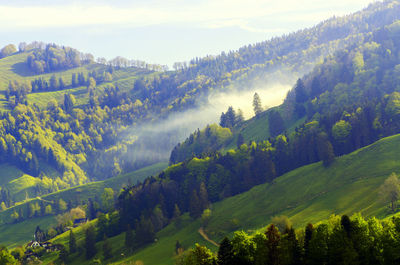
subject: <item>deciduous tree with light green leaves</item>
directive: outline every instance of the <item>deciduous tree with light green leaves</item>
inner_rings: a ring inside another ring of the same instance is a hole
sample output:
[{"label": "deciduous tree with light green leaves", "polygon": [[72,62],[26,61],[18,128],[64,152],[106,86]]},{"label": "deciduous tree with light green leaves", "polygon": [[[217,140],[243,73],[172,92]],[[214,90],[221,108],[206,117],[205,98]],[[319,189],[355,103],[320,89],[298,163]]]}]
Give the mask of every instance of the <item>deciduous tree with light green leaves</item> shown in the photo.
[{"label": "deciduous tree with light green leaves", "polygon": [[381,197],[385,202],[390,203],[390,207],[392,212],[395,212],[396,208],[396,204],[399,198],[400,194],[400,182],[397,175],[393,172],[385,181],[380,188],[380,193]]}]

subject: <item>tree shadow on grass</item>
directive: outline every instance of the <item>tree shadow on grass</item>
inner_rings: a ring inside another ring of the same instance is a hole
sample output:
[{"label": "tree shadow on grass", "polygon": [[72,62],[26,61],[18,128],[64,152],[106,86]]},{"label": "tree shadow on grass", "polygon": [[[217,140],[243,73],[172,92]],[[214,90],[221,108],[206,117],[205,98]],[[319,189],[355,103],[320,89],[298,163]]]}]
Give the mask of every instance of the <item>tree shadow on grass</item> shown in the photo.
[{"label": "tree shadow on grass", "polygon": [[12,64],[12,68],[11,68],[14,73],[24,77],[32,76],[36,74],[31,70],[29,68],[26,63],[27,62],[20,62],[13,65]]}]

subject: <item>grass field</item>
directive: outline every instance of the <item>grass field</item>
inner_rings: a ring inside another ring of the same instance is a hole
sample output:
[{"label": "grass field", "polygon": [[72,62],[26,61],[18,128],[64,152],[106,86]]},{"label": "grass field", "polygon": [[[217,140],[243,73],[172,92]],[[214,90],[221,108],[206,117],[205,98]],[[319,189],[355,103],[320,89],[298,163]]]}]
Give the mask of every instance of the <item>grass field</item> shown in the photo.
[{"label": "grass field", "polygon": [[16,167],[10,164],[6,163],[2,163],[1,165],[0,163],[0,185],[3,186],[10,182],[11,181],[22,176],[24,173]]},{"label": "grass field", "polygon": [[[139,170],[125,174],[103,181],[94,182],[68,189],[64,190],[41,197],[42,200],[51,201],[55,201],[61,198],[66,201],[74,197],[78,196],[80,200],[86,200],[89,198],[93,198],[96,196],[100,197],[105,187],[110,187],[118,192],[121,187],[129,183],[135,183],[142,180],[147,177],[156,174],[167,167],[167,163],[159,163],[157,164],[143,168]],[[34,231],[32,231],[31,227],[35,227],[33,229],[39,224],[42,229],[46,229],[55,224],[54,216],[36,218],[30,219],[20,223],[14,224],[12,223],[11,214],[14,210],[18,210],[19,207],[27,207],[27,202],[33,202],[41,200],[37,198],[35,199],[31,199],[25,202],[10,208],[3,212],[0,212],[0,218],[1,222],[0,229],[0,245],[15,246],[27,242],[31,238]],[[14,239],[9,237],[10,234],[6,233],[6,231],[18,231],[18,236]]]},{"label": "grass field", "polygon": [[41,217],[30,220],[24,221],[16,224],[6,225],[0,226],[0,245],[4,245],[9,248],[13,248],[27,243],[31,240],[33,240],[33,235],[37,226],[40,226],[41,230],[46,230],[50,228],[56,221],[54,216],[44,216],[46,217]]},{"label": "grass field", "polygon": [[[71,84],[71,77],[73,73],[84,73],[85,77],[91,71],[101,72],[106,70],[108,66],[95,63],[67,70],[43,74],[38,75],[31,71],[26,64],[26,60],[30,52],[26,52],[24,53],[19,53],[0,59],[0,109],[7,110],[8,108],[4,93],[10,81],[31,81],[40,77],[44,79],[49,80],[53,74],[58,78],[62,77],[67,87]],[[58,91],[40,92],[28,94],[27,98],[29,103],[35,104],[42,108],[47,106],[48,102],[53,99],[60,101],[65,93],[71,93],[76,97],[78,106],[87,104],[89,99],[86,87],[77,87]],[[111,83],[116,84],[123,90],[131,89],[133,87],[134,81],[138,76],[150,75],[154,72],[144,69],[135,68],[121,68],[114,71],[112,75],[113,79]],[[98,92],[101,93],[106,85],[109,85],[110,83],[103,83],[98,86]]]},{"label": "grass field", "polygon": [[[235,130],[232,139],[233,140],[226,145],[223,149],[225,151],[236,148],[237,139],[239,134],[242,134],[244,142],[256,141],[254,142],[264,141],[270,137],[269,124],[268,117],[269,111],[265,111],[258,116],[245,121],[243,125]],[[295,118],[286,122],[285,127],[289,135],[294,129],[304,123],[306,118],[305,117],[298,119]],[[276,110],[280,108],[272,108]]]},{"label": "grass field", "polygon": [[[379,199],[379,187],[392,172],[400,173],[400,135],[384,138],[384,139],[350,154],[340,157],[328,168],[324,168],[320,162],[294,170],[278,178],[271,184],[263,184],[255,187],[247,192],[221,201],[212,205],[212,217],[206,229],[208,236],[218,242],[226,235],[240,229],[250,232],[263,229],[270,223],[272,216],[287,215],[296,227],[303,227],[309,222],[315,223],[325,219],[334,214],[351,214],[361,212],[363,216],[376,216],[382,219],[391,214],[386,204]],[[182,242],[185,247],[192,247],[197,242],[204,244],[213,249],[211,245],[200,237],[196,230],[201,226],[200,219],[192,222],[188,221],[182,223],[181,228],[177,228],[172,224],[158,233],[158,242],[115,264],[128,263],[134,260],[140,260],[147,264],[173,264],[173,251],[176,240]]]}]

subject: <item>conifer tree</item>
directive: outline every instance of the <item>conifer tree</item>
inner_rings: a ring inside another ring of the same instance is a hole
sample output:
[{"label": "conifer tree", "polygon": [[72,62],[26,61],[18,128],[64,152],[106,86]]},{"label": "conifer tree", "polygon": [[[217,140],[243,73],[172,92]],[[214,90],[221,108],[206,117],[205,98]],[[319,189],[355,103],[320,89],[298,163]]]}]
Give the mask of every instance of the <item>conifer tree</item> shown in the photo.
[{"label": "conifer tree", "polygon": [[96,242],[96,236],[94,227],[92,225],[88,227],[85,232],[85,245],[86,255],[86,259],[90,259],[96,255],[97,251],[95,244]]},{"label": "conifer tree", "polygon": [[255,115],[258,116],[263,110],[260,97],[259,97],[258,93],[255,93],[253,99],[253,107]]},{"label": "conifer tree", "polygon": [[236,144],[237,144],[237,148],[241,148],[239,147],[244,144],[244,138],[242,134],[240,133],[239,132],[238,136]]},{"label": "conifer tree", "polygon": [[112,251],[112,247],[107,238],[106,236],[103,243],[103,256],[105,260],[107,260],[113,257]]},{"label": "conifer tree", "polygon": [[69,239],[69,252],[71,253],[75,253],[77,249],[76,239],[74,234],[72,230],[70,230]]},{"label": "conifer tree", "polygon": [[280,235],[278,230],[272,223],[267,229],[266,233],[268,254],[268,260],[267,264],[275,265],[279,265],[280,264],[279,259],[280,254],[279,250],[280,240]]},{"label": "conifer tree", "polygon": [[201,211],[208,208],[209,206],[208,193],[205,185],[203,181],[200,185],[199,192],[199,198],[201,207]]},{"label": "conifer tree", "polygon": [[132,250],[134,246],[134,235],[130,225],[128,224],[127,230],[125,236],[125,246],[128,250]]},{"label": "conifer tree", "polygon": [[221,243],[218,251],[217,262],[218,265],[229,265],[233,264],[233,260],[234,252],[233,247],[229,239],[230,238],[225,237],[222,241]]},{"label": "conifer tree", "polygon": [[200,216],[202,212],[200,199],[199,198],[196,190],[193,190],[192,195],[190,199],[189,206],[189,213],[192,218],[196,218],[200,217]]},{"label": "conifer tree", "polygon": [[177,204],[176,203],[174,207],[173,218],[171,219],[176,220],[180,215],[181,217],[181,212]]}]

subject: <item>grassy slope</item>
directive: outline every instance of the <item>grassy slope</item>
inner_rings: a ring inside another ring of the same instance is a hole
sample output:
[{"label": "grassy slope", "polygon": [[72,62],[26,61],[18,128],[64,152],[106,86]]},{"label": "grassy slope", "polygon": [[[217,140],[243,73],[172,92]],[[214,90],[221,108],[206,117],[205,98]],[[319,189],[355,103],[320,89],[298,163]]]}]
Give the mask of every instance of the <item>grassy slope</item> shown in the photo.
[{"label": "grassy slope", "polygon": [[[49,80],[52,75],[55,74],[57,78],[62,77],[67,86],[71,84],[71,79],[72,73],[78,73],[83,72],[86,76],[89,72],[96,71],[105,71],[108,66],[97,64],[92,64],[57,72],[38,75],[34,74],[25,64],[27,56],[31,53],[27,52],[25,53],[19,53],[0,59],[0,109],[7,109],[7,104],[4,93],[10,81],[14,80],[21,81],[30,81],[40,77]],[[51,99],[61,100],[65,93],[69,93],[74,94],[77,100],[77,105],[83,105],[87,103],[88,99],[86,87],[77,87],[79,88],[68,89],[60,91],[45,92],[33,93],[28,95],[28,102],[37,104],[40,107],[45,107]],[[112,83],[118,83],[121,89],[125,89],[132,88],[135,79],[139,76],[151,74],[151,72],[147,70],[135,68],[121,68],[113,72],[113,79]],[[104,83],[99,86],[100,92],[108,83]]]},{"label": "grassy slope", "polygon": [[[237,139],[239,134],[242,134],[245,142],[253,141],[257,142],[267,140],[270,136],[269,128],[268,115],[269,111],[265,111],[258,116],[260,117],[254,117],[244,122],[244,124],[240,127],[235,130],[232,140],[227,146],[222,149],[227,150],[236,148]],[[288,134],[292,133],[296,127],[299,126],[305,122],[305,117],[298,119],[295,118],[286,122],[285,126]],[[282,112],[279,108],[272,108],[278,111]]]},{"label": "grassy slope", "polygon": [[[212,208],[212,217],[206,230],[211,239],[218,241],[226,234],[238,229],[251,230],[261,229],[267,225],[273,216],[280,215],[288,215],[297,227],[301,227],[310,222],[315,223],[328,217],[332,214],[351,214],[359,211],[365,216],[376,216],[382,218],[390,214],[383,202],[379,201],[378,194],[379,187],[391,172],[400,172],[400,135],[385,138],[369,146],[345,156],[339,157],[331,167],[325,169],[320,162],[299,168],[280,177],[272,184],[266,184],[260,185],[247,192],[214,204]],[[193,246],[195,242],[206,243],[198,235],[197,230],[200,226],[200,221],[196,220],[177,230],[173,224],[158,233],[159,241],[129,257],[124,261],[141,260],[146,264],[173,264],[172,254],[176,240],[179,239],[186,246]],[[232,219],[236,219],[238,226],[233,225]]]},{"label": "grassy slope", "polygon": [[[106,70],[106,66],[98,64],[92,64],[59,72],[36,75],[26,66],[26,59],[30,52],[25,53],[19,53],[0,59],[0,110],[7,110],[8,108],[4,93],[8,85],[11,80],[24,81],[30,81],[40,77],[49,80],[54,73],[57,78],[62,77],[67,86],[71,84],[71,77],[73,73],[78,73],[82,72],[86,75],[90,72],[94,71],[101,72]],[[6,186],[16,192],[11,194],[13,201],[20,201],[25,199],[27,193],[28,197],[33,197],[33,188],[36,184],[35,179],[27,175],[23,176],[24,172],[15,167],[8,164],[0,164],[0,186]],[[27,96],[29,103],[38,105],[40,108],[46,107],[50,100],[55,99],[60,102],[62,101],[64,94],[69,93],[74,94],[77,100],[76,104],[81,106],[87,104],[89,99],[86,87],[80,87],[69,89],[58,91],[32,93]],[[112,83],[117,84],[121,90],[127,90],[133,87],[134,80],[139,76],[154,74],[150,71],[144,69],[132,68],[122,68],[112,72],[113,79]],[[57,171],[41,161],[41,167],[48,177],[60,174]],[[101,94],[105,87],[111,83],[103,83],[98,86],[96,90],[98,94]]]},{"label": "grassy slope", "polygon": [[[73,197],[78,196],[80,200],[85,200],[90,197],[94,199],[95,195],[100,196],[105,187],[110,187],[118,191],[122,186],[127,184],[128,182],[135,183],[149,176],[156,174],[167,167],[167,163],[159,163],[148,167],[103,181],[94,182],[61,191],[43,196],[41,199],[48,201],[54,201],[62,198],[66,201]],[[25,243],[31,238],[35,228],[38,224],[42,228],[46,229],[55,224],[54,216],[43,217],[30,219],[17,224],[3,224],[10,221],[10,216],[14,209],[21,207],[27,207],[25,202],[0,213],[0,219],[3,225],[0,225],[0,245],[16,246],[16,245]],[[7,231],[18,231],[18,237],[12,238]],[[40,199],[33,199],[28,201],[31,202],[37,201]],[[19,230],[22,226],[25,229]]]},{"label": "grassy slope", "polygon": [[33,235],[37,226],[40,226],[41,230],[49,229],[56,221],[54,216],[46,216],[44,217],[40,217],[15,224],[9,225],[4,225],[0,226],[0,245],[5,245],[10,248],[12,248],[24,244],[33,239]]},{"label": "grassy slope", "polygon": [[3,186],[16,178],[17,178],[21,177],[24,173],[16,167],[7,163],[2,163],[4,164],[0,164],[0,186]]}]

